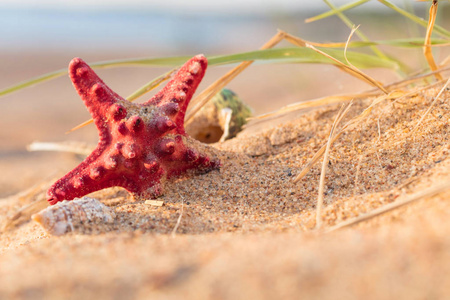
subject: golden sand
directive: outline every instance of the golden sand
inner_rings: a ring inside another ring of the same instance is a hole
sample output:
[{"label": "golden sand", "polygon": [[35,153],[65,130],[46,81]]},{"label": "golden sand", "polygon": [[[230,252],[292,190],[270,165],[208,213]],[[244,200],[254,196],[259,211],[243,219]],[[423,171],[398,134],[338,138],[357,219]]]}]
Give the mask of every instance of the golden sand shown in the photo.
[{"label": "golden sand", "polygon": [[[159,200],[165,205],[157,206],[133,201],[126,191],[118,187],[90,194],[115,210],[117,217],[115,223],[95,226],[60,237],[48,235],[36,223],[24,220],[0,234],[0,299],[16,296],[25,299],[89,299],[94,298],[139,299],[444,299],[450,296],[450,190],[445,191],[432,198],[426,197],[385,214],[330,233],[315,230],[317,201],[321,160],[298,183],[292,183],[295,177],[327,140],[329,132],[340,105],[332,105],[311,111],[277,127],[265,127],[257,133],[242,133],[236,138],[213,146],[223,165],[222,170],[190,178],[182,178],[168,184],[164,195]],[[443,85],[439,85],[400,100],[385,100],[375,106],[368,117],[355,128],[346,132],[332,145],[325,180],[324,208],[321,215],[325,231],[333,226],[407,197],[439,183],[450,182],[449,111],[449,90],[445,91],[416,132],[410,133]],[[21,207],[44,195],[28,198],[13,197],[0,201],[0,222],[4,222]],[[359,115],[375,98],[356,99],[341,124]]]}]

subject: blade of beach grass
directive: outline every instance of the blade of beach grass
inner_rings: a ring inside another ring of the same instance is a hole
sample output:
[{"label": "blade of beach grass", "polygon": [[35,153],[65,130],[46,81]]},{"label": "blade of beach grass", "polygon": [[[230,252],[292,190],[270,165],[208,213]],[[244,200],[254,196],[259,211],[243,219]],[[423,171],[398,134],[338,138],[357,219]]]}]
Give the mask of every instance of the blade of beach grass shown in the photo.
[{"label": "blade of beach grass", "polygon": [[448,180],[447,181],[443,181],[431,187],[411,195],[405,197],[404,199],[393,202],[365,214],[349,220],[345,221],[327,229],[325,232],[328,233],[342,228],[351,226],[370,219],[403,206],[411,203],[418,200],[423,199],[429,198],[446,191],[450,189],[450,184]]},{"label": "blade of beach grass", "polygon": [[[263,63],[308,63],[331,64],[341,64],[334,60],[317,52],[318,47],[314,49],[302,46],[301,47],[283,48],[267,49],[222,56],[214,56],[207,58],[212,63],[209,65],[218,65],[235,63],[251,59]],[[352,61],[354,65],[361,69],[380,68],[395,70],[399,67],[397,63],[390,60],[382,59],[373,55],[351,51],[347,51],[347,57]],[[326,54],[333,57],[338,60],[343,61],[345,60],[343,51],[339,49],[320,49],[322,53],[326,50]],[[307,44],[311,45],[306,41],[286,33],[286,39],[290,42],[296,40],[295,46]]]},{"label": "blade of beach grass", "polygon": [[353,27],[347,41],[346,45],[344,49],[344,56],[345,60],[350,68],[362,76],[363,76],[363,79],[370,81],[370,83],[377,87],[381,90],[386,94],[389,92],[384,88],[382,84],[377,81],[376,81],[361,71],[352,64],[349,60],[347,54],[348,44],[353,35],[358,29],[359,25],[357,27]]},{"label": "blade of beach grass", "polygon": [[[387,0],[377,0],[381,3],[402,15],[414,22],[426,28],[428,27],[428,22],[422,18],[421,18],[402,9]],[[444,37],[449,38],[450,38],[450,31],[448,31],[442,27],[438,25],[435,25],[434,28],[435,32]]]},{"label": "blade of beach grass", "polygon": [[[425,57],[429,66],[432,71],[436,71],[438,67],[437,66],[434,59],[431,47],[430,48],[431,41],[431,37],[436,18],[438,6],[438,2],[437,0],[433,0],[429,12],[429,19],[426,34],[423,51]],[[436,73],[435,76],[437,80],[443,80],[442,76],[438,73]]]},{"label": "blade of beach grass", "polygon": [[359,0],[354,2],[343,5],[335,9],[310,18],[305,19],[304,23],[308,23],[323,19],[337,14],[338,13],[348,10],[361,5],[369,1],[370,0]]},{"label": "blade of beach grass", "polygon": [[328,162],[329,151],[330,151],[333,140],[334,133],[336,128],[348,111],[352,105],[351,101],[346,107],[343,104],[336,117],[330,130],[329,137],[327,141],[326,148],[324,154],[322,166],[320,176],[317,205],[316,212],[316,230],[320,230],[322,223],[321,212],[323,204],[324,193],[325,185],[325,179]]},{"label": "blade of beach grass", "polygon": [[[356,25],[346,16],[341,12],[328,0],[323,0],[342,21],[351,29]],[[379,57],[385,59],[389,59],[386,55],[375,46],[370,46],[370,47],[374,54],[375,54]],[[367,42],[371,40],[360,30],[356,32],[357,36],[363,41]]]},{"label": "blade of beach grass", "polygon": [[418,73],[411,77],[397,82],[392,83],[386,86],[391,90],[397,88],[403,87],[417,82],[433,75],[439,72],[443,73],[444,72],[450,71],[450,67],[446,67],[448,68],[440,68],[439,70],[435,71],[428,72],[424,74]]},{"label": "blade of beach grass", "polygon": [[[276,57],[282,57],[284,61],[288,60],[291,62],[304,62],[326,63],[328,64],[333,63],[343,70],[358,78],[363,80],[387,93],[379,83],[357,69],[343,64],[339,59],[334,58],[343,56],[342,51],[330,50],[335,56],[326,53],[309,44],[305,40],[291,35],[279,29],[277,34],[261,48],[271,48],[284,39],[301,48],[286,48],[261,50],[233,55],[236,59],[241,60],[243,56],[251,55],[253,54],[258,56],[257,58],[263,60],[265,59],[274,60],[273,54]],[[211,85],[196,98],[193,102],[193,108],[187,114],[185,119],[186,125],[190,122],[195,114],[223,87],[253,62],[253,60],[249,62],[244,62],[226,74]],[[367,68],[367,63],[376,61],[381,65],[389,65],[395,69],[399,68],[398,64],[390,60],[371,56],[361,59],[364,54],[352,52],[355,64],[360,64]],[[221,60],[232,61],[232,56],[213,57],[209,59],[214,64],[220,64]]]},{"label": "blade of beach grass", "polygon": [[87,156],[92,152],[96,145],[90,145],[86,143],[82,142],[73,141],[55,142],[38,142],[36,141],[26,146],[27,151],[31,152],[36,151],[46,151],[67,152],[72,153],[80,155]]},{"label": "blade of beach grass", "polygon": [[[190,58],[189,56],[182,56],[178,57],[154,58],[143,58],[133,59],[115,60],[92,63],[90,65],[92,68],[97,69],[118,67],[133,66],[177,66],[183,64],[186,60]],[[56,71],[50,72],[19,83],[13,86],[0,90],[0,97],[20,90],[25,88],[57,78],[63,76],[67,74],[67,69],[61,69]]]},{"label": "blade of beach grass", "polygon": [[[307,48],[281,48],[273,49],[261,50],[231,55],[217,56],[209,58],[210,64],[215,65],[242,61],[250,57],[263,61],[277,61],[279,60],[284,61],[289,58],[290,62],[301,63],[323,63],[328,64],[333,62],[325,56],[316,53]],[[397,66],[391,62],[380,59],[374,56],[355,52],[346,52],[355,63],[360,65],[364,68],[381,67],[395,69]],[[203,105],[197,107],[195,103],[204,103],[209,99],[205,96],[213,96],[238,74],[236,71],[242,72],[243,69],[242,64],[229,72],[227,81],[220,79],[210,86],[197,97],[199,99],[203,98],[202,102],[193,102],[194,108],[197,109],[194,113],[200,109]],[[151,81],[125,99],[132,101],[149,91],[155,88],[170,77],[178,68],[175,68]],[[92,123],[92,118],[78,125],[66,132],[66,134],[74,131]],[[329,52],[342,59],[343,52],[330,49]],[[186,123],[193,117],[190,111],[186,118]],[[245,67],[249,66],[246,63]]]},{"label": "blade of beach grass", "polygon": [[[365,74],[358,69],[351,65],[350,66],[343,63],[339,60],[332,56],[318,49],[299,38],[286,33],[285,35],[285,39],[290,42],[301,47],[305,47],[313,50],[321,55],[330,59],[336,63],[336,65],[349,74],[363,80],[373,86],[377,87],[385,93],[388,93],[381,84],[369,76]],[[343,53],[344,57],[343,58],[347,60],[345,52]],[[385,61],[387,60],[382,60]]]},{"label": "blade of beach grass", "polygon": [[[302,50],[292,50],[293,48],[277,48],[279,49],[260,50],[235,54],[230,55],[214,56],[209,57],[209,65],[223,65],[257,60],[271,63],[278,62],[291,63],[292,58],[296,58],[294,62],[303,63],[331,63],[328,61],[315,57],[310,52]],[[144,58],[106,61],[93,63],[89,64],[93,69],[133,66],[156,67],[177,67],[182,65],[191,56],[179,56],[181,57],[158,58]],[[13,86],[0,90],[0,97],[23,89],[44,82],[66,75],[68,70],[62,69],[53,72],[47,73],[19,83]],[[369,62],[368,67],[394,68],[398,67],[397,65],[384,63],[380,60],[377,61],[370,57],[355,53],[356,57],[352,60],[360,58],[361,64],[367,59]],[[353,53],[348,56],[352,57]],[[313,57],[308,58],[309,55]],[[271,50],[277,50],[272,52]],[[359,67],[364,68],[364,66]]]},{"label": "blade of beach grass", "polygon": [[[195,98],[193,100],[191,104],[191,109],[186,113],[185,122],[187,124],[191,121],[194,115],[215,95],[233,79],[244,70],[253,63],[254,60],[249,60],[247,59],[221,77],[208,87],[199,95]],[[280,42],[284,38],[283,33],[277,32],[272,38],[261,47],[261,49],[267,49],[272,48]],[[216,56],[216,60],[221,61]],[[214,58],[210,58],[214,62]]]},{"label": "blade of beach grass", "polygon": [[[294,103],[284,106],[275,111],[249,118],[250,121],[256,121],[255,123],[251,123],[250,126],[258,124],[266,119],[270,120],[272,118],[281,117],[284,115],[306,109],[338,103],[351,100],[351,99],[364,98],[380,95],[380,89],[371,89],[371,90],[355,94],[335,95]],[[390,91],[412,84],[434,75],[437,71],[433,72],[429,72],[415,76],[415,77],[395,82],[385,86]],[[440,69],[440,72],[450,71],[450,67]],[[437,82],[431,85],[427,85],[426,88],[440,84],[442,82]],[[413,93],[419,92],[416,89]]]},{"label": "blade of beach grass", "polygon": [[[408,38],[406,39],[399,39],[391,40],[379,41],[371,42],[379,45],[386,45],[407,48],[414,48],[423,47],[423,38]],[[448,40],[442,39],[430,38],[430,46],[428,47],[439,47],[448,46],[450,45],[450,41]],[[353,43],[349,43],[349,48],[351,48]]]},{"label": "blade of beach grass", "polygon": [[0,97],[20,90],[30,86],[34,85],[57,78],[66,74],[68,72],[65,70],[60,70],[52,72],[36,77],[32,78],[32,79],[21,82],[13,86],[0,90]]},{"label": "blade of beach grass", "polygon": [[[348,44],[348,48],[358,48],[371,46],[376,45],[384,45],[397,47],[404,48],[423,48],[423,38],[405,38],[403,39],[384,40],[374,41],[353,41]],[[312,45],[317,47],[330,48],[344,48],[346,44],[345,42],[329,43],[318,43],[309,41],[308,43]],[[450,44],[449,40],[433,38],[430,41],[430,47],[440,47],[449,46]]]},{"label": "blade of beach grass", "polygon": [[286,106],[282,107],[276,111],[275,111],[249,118],[249,120],[259,120],[285,114],[303,109],[321,106],[338,103],[345,101],[348,101],[353,99],[373,96],[378,92],[368,92],[366,93],[353,94],[341,95],[336,95],[319,98],[307,101],[293,103]]}]

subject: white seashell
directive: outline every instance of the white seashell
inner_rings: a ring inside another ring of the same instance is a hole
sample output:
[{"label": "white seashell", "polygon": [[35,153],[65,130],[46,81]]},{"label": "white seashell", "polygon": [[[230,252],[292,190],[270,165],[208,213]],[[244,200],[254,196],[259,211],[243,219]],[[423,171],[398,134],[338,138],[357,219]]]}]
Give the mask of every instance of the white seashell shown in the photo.
[{"label": "white seashell", "polygon": [[32,219],[41,225],[45,231],[53,235],[62,235],[69,232],[76,231],[87,232],[101,224],[106,224],[113,223],[116,216],[113,210],[96,199],[87,197],[82,198],[69,201],[63,201],[58,203],[43,210],[36,214],[32,215]]}]

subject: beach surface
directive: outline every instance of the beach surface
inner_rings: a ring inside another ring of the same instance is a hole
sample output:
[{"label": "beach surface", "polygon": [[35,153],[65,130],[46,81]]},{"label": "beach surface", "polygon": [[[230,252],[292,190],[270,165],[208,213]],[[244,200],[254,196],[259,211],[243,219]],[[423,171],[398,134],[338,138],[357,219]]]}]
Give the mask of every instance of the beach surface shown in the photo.
[{"label": "beach surface", "polygon": [[[288,118],[254,124],[233,139],[210,145],[222,162],[222,169],[198,176],[177,179],[167,184],[164,195],[158,199],[165,205],[157,206],[134,200],[123,188],[113,188],[90,194],[115,212],[114,223],[86,224],[63,236],[52,236],[30,218],[32,209],[19,214],[20,210],[44,199],[47,187],[79,163],[83,157],[68,153],[26,152],[25,145],[35,140],[48,141],[76,140],[95,145],[98,136],[94,127],[88,127],[68,136],[62,133],[90,117],[67,79],[61,78],[43,87],[32,88],[10,96],[2,104],[8,112],[2,121],[10,130],[3,130],[0,163],[0,223],[3,228],[0,234],[0,299],[349,299],[444,299],[450,296],[450,183],[449,104],[450,92],[447,88],[418,127],[414,129],[441,89],[444,83],[419,90],[423,82],[416,87],[398,86],[393,96],[381,98],[381,94],[354,98],[352,106],[337,128],[367,112],[356,125],[346,131],[332,144],[326,170],[323,208],[320,215],[322,227],[316,228],[316,211],[322,159],[318,161],[304,177],[294,184],[294,179],[327,141],[332,126],[342,104],[334,104],[291,113]],[[248,81],[244,94],[259,115],[292,102],[292,92],[280,91],[276,73],[264,88],[259,81]],[[416,197],[416,201],[382,214],[339,229],[334,227],[378,209]],[[143,70],[126,71],[104,74],[107,82],[117,82],[124,78],[153,78],[159,74]],[[7,84],[17,82],[19,78],[5,74],[1,75]],[[66,57],[57,57],[47,71],[54,70]],[[126,96],[134,90],[127,86],[116,92]],[[430,190],[439,185],[444,187],[437,193]],[[362,87],[356,85],[342,92],[349,92]],[[258,76],[259,71],[250,71],[247,76]],[[218,70],[205,80],[211,83]],[[324,95],[304,94],[305,99]],[[61,96],[64,101],[55,101],[55,94]],[[240,82],[233,86],[239,91]],[[366,110],[377,99],[377,104]]]}]

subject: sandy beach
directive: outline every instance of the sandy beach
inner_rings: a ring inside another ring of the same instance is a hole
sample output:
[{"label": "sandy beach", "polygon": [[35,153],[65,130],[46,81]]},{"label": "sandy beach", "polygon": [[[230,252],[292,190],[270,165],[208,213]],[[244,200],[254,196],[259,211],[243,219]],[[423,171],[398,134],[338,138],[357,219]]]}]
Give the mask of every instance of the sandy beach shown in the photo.
[{"label": "sandy beach", "polygon": [[[43,199],[49,185],[79,163],[83,157],[67,153],[27,153],[24,146],[34,140],[50,141],[77,140],[96,145],[97,134],[93,125],[68,136],[63,132],[90,117],[66,77],[42,86],[28,89],[3,99],[4,110],[8,112],[1,121],[11,130],[2,130],[2,140],[0,190],[0,225],[9,225],[0,232],[0,299],[347,299],[446,299],[450,293],[450,209],[448,188],[432,196],[424,194],[416,201],[373,218],[329,232],[337,225],[385,206],[403,201],[438,185],[450,182],[449,113],[449,91],[447,87],[417,130],[413,130],[444,84],[419,89],[423,82],[414,87],[399,86],[391,97],[355,97],[351,108],[338,127],[359,116],[376,99],[380,100],[355,127],[343,133],[332,145],[325,180],[324,206],[321,213],[322,229],[316,230],[316,212],[321,160],[297,183],[292,182],[326,141],[341,103],[297,112],[287,120],[253,125],[233,139],[210,145],[223,164],[220,170],[197,176],[178,179],[168,183],[162,196],[163,206],[153,206],[134,199],[122,188],[112,188],[90,194],[115,212],[115,222],[100,225],[87,224],[63,236],[50,235],[25,213],[16,220],[10,220],[21,208]],[[278,84],[276,79],[261,88],[258,80],[250,82],[242,96],[259,114],[274,110],[292,101],[288,93],[275,95]],[[158,71],[139,70],[101,73],[113,87],[126,74],[130,79],[156,77]],[[56,69],[66,57],[54,59],[48,71]],[[3,73],[4,82],[13,84],[19,78]],[[50,93],[64,95],[64,102],[45,97]],[[117,92],[125,96],[133,91],[133,87],[127,86]],[[214,69],[204,84],[212,82],[218,71]],[[246,76],[255,76],[258,72],[250,69]],[[236,83],[233,89],[238,90],[246,83]],[[49,108],[35,113],[41,105]],[[258,94],[264,100],[258,104]],[[34,187],[29,193],[20,193]]]}]

